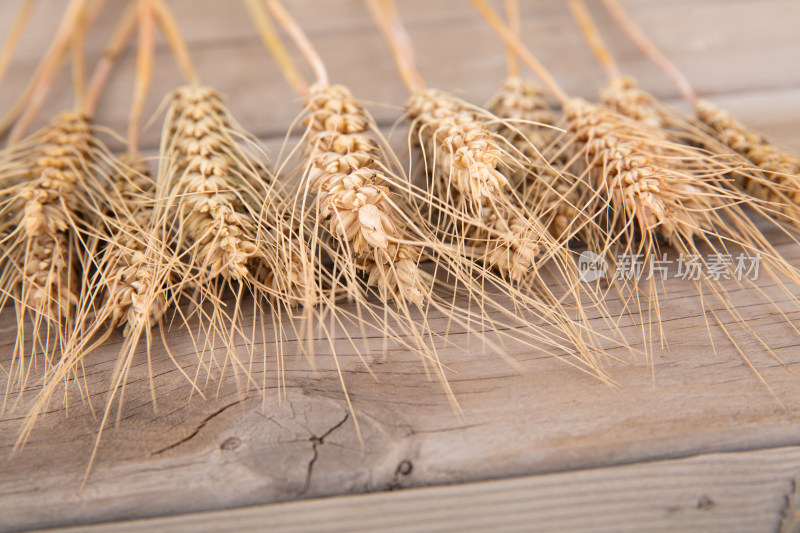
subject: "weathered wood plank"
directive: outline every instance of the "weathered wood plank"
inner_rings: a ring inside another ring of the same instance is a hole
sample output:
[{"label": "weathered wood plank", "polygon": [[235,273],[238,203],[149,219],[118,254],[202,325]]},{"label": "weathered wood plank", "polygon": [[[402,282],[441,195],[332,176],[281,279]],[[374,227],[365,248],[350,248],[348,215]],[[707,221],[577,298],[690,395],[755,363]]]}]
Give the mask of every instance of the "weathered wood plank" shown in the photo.
[{"label": "weathered wood plank", "polygon": [[[160,411],[154,414],[150,399],[146,357],[142,354],[132,372],[122,424],[108,429],[85,493],[76,494],[94,441],[96,422],[73,390],[69,418],[57,407],[43,416],[23,453],[0,465],[0,504],[5,528],[39,527],[158,516],[330,495],[482,480],[686,456],[704,452],[741,450],[796,444],[800,438],[800,394],[795,367],[800,363],[800,341],[769,306],[759,303],[753,291],[730,289],[740,312],[786,363],[782,366],[753,339],[733,328],[737,341],[785,405],[784,411],[716,328],[712,328],[718,353],[712,353],[698,302],[689,283],[671,279],[660,303],[672,349],[655,351],[655,384],[646,361],[628,365],[608,363],[622,390],[616,391],[551,357],[520,347],[511,352],[525,370],[520,374],[477,345],[467,351],[441,350],[451,385],[466,416],[455,417],[440,386],[427,380],[417,358],[398,349],[382,353],[378,338],[366,352],[377,381],[366,372],[355,352],[341,342],[339,356],[364,436],[362,452],[332,361],[321,346],[312,371],[303,357],[286,357],[286,399],[278,403],[273,355],[266,370],[257,363],[253,370],[256,381],[266,378],[268,393],[266,406],[255,392],[242,396],[228,379],[215,397],[216,384],[204,387],[211,400],[188,399],[192,390],[157,344],[152,359]],[[98,408],[119,340],[118,336],[86,360],[89,385]],[[22,421],[8,416],[0,422],[0,450],[8,454]],[[179,336],[170,343],[173,352],[190,371],[196,358],[191,344]],[[786,243],[778,247],[794,261],[800,260],[800,250]],[[638,328],[625,318],[622,329],[635,344]],[[13,316],[3,315],[3,331],[13,331]],[[797,308],[785,302],[782,307],[791,317],[800,318]],[[406,461],[414,466],[410,475],[400,474]],[[624,357],[625,351],[610,349],[609,354]],[[433,328],[441,328],[441,318],[433,317]]]},{"label": "weathered wood plank", "polygon": [[[177,532],[276,530],[289,532],[314,531],[354,532],[359,531],[565,531],[574,532],[665,531],[742,532],[765,531],[798,531],[797,483],[800,472],[800,448],[790,447],[759,451],[703,455],[682,459],[486,482],[373,494],[320,499],[148,520],[106,524],[80,529],[91,533],[152,531]],[[75,529],[56,530],[67,533]]]},{"label": "weathered wood plank", "polygon": [[[672,2],[643,1],[629,2],[632,12],[704,95],[800,88],[800,70],[786,67],[795,63],[800,36],[794,29],[800,17],[800,4],[791,0]],[[297,114],[296,99],[255,34],[240,2],[224,3],[211,0],[173,0],[173,8],[185,32],[202,79],[228,97],[229,106],[246,128],[259,136],[282,135]],[[505,75],[502,44],[470,6],[460,0],[429,2],[415,0],[402,3],[404,17],[417,50],[420,69],[430,85],[455,91],[477,104],[487,101]],[[387,50],[360,0],[326,3],[323,8],[314,0],[292,2],[291,7],[323,55],[333,80],[349,85],[361,99],[386,104],[371,108],[382,123],[395,121],[407,96]],[[569,93],[593,97],[605,78],[577,32],[562,1],[526,2],[523,25],[526,42],[537,52]],[[0,109],[5,109],[20,94],[53,32],[57,13],[52,2],[43,2],[4,83],[0,88]],[[133,84],[134,54],[131,50],[123,57],[98,110],[97,121],[124,132]],[[606,32],[626,71],[638,77],[645,88],[667,98],[676,94],[667,79],[635,52],[621,34],[613,30]],[[182,81],[166,46],[160,45],[156,62],[157,72],[144,114],[153,114],[165,95]],[[121,2],[108,2],[112,6],[86,44],[90,65],[98,57],[121,9]],[[41,114],[39,125],[73,102],[67,72]],[[155,147],[160,130],[159,121],[142,136],[143,145]],[[0,21],[9,21],[18,2],[0,4]],[[604,28],[613,28],[607,18],[596,9]]]},{"label": "weathered wood plank", "polygon": [[[451,370],[449,378],[466,418],[456,418],[440,386],[428,381],[416,358],[395,348],[382,354],[377,340],[368,359],[377,382],[365,370],[353,350],[341,345],[341,360],[366,441],[362,452],[330,357],[315,357],[316,371],[301,357],[287,357],[287,398],[278,403],[273,344],[267,367],[255,365],[256,380],[267,379],[267,403],[257,393],[241,394],[229,379],[218,392],[212,382],[203,390],[212,400],[189,399],[191,390],[158,344],[152,357],[160,411],[153,412],[145,354],[140,353],[127,394],[121,426],[107,429],[94,472],[82,497],[77,494],[98,424],[73,391],[68,419],[56,404],[42,419],[24,452],[0,464],[0,529],[42,527],[168,515],[350,493],[475,481],[687,456],[700,453],[796,445],[800,439],[800,390],[797,386],[798,340],[769,307],[758,303],[752,292],[736,290],[734,300],[758,333],[772,342],[785,367],[745,334],[737,339],[787,408],[783,410],[716,330],[717,354],[711,352],[698,302],[687,283],[673,282],[661,302],[673,345],[655,354],[655,385],[645,360],[629,365],[609,363],[622,389],[616,392],[554,359],[519,347],[514,354],[526,371],[521,375],[476,346],[468,355],[451,350],[442,353]],[[790,0],[640,2],[629,2],[633,12],[704,93],[791,148],[800,149],[800,71],[788,69],[800,44],[800,5]],[[297,112],[294,99],[255,37],[242,10],[211,0],[172,0],[204,79],[228,95],[231,107],[247,128],[264,137],[275,155],[283,133]],[[502,46],[464,2],[408,0],[401,5],[430,85],[460,90],[475,102],[485,101],[503,76]],[[358,0],[338,2],[298,1],[291,4],[323,52],[334,78],[350,85],[363,98],[393,105],[372,107],[383,124],[396,120],[405,95],[378,34]],[[702,494],[690,492],[706,463],[686,463],[685,485],[663,501],[677,501],[676,525],[741,524],[745,530],[779,522],[777,499],[796,472],[794,447],[783,463],[753,458],[766,477],[753,477],[731,465],[730,482],[743,482],[737,492],[707,493],[724,513],[691,510]],[[573,27],[561,2],[525,2],[525,36],[571,92],[591,96],[603,78]],[[5,108],[23,87],[56,23],[53,1],[44,2],[0,93],[0,108]],[[126,55],[99,110],[99,122],[123,129],[130,93],[133,57]],[[586,516],[605,516],[602,502],[574,489],[581,482],[607,490],[602,473],[596,478],[560,478],[561,474],[541,479],[568,479],[549,517],[587,506]],[[666,97],[675,94],[664,78],[638,57],[620,35],[611,39],[627,70],[638,76],[644,87]],[[104,390],[120,341],[118,336],[85,362],[95,408],[102,407]],[[147,107],[150,112],[180,80],[163,45],[159,46],[159,72]],[[29,393],[18,408],[0,418],[0,456],[10,454]],[[15,326],[10,312],[0,316],[0,363],[7,363]],[[66,75],[42,119],[71,104]],[[172,348],[179,360],[191,370],[195,355],[187,338],[177,337]],[[667,507],[630,505],[631,513],[655,524]],[[109,15],[87,47],[95,58],[114,19]],[[0,2],[0,33],[5,30],[16,2]],[[798,248],[773,234],[782,251],[800,265]],[[659,478],[633,469],[630,476],[650,485],[633,485],[643,492]],[[638,330],[626,319],[621,325],[635,345]],[[158,120],[143,139],[153,147],[159,130]],[[275,505],[275,521],[299,511]],[[339,506],[325,499],[311,519]],[[751,497],[748,483],[767,490]],[[399,492],[409,503],[418,493]],[[121,4],[109,2],[117,14]]]}]

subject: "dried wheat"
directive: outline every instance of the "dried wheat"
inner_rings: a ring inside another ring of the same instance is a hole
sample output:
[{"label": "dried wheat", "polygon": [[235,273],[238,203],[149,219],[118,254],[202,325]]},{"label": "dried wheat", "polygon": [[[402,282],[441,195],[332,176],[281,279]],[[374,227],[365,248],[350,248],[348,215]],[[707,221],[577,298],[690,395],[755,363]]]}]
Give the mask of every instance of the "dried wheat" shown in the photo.
[{"label": "dried wheat", "polygon": [[[553,142],[558,132],[552,127],[556,122],[556,115],[545,99],[545,91],[535,84],[519,77],[511,77],[506,79],[487,106],[488,110],[498,117],[505,120],[496,127],[496,131],[521,154],[531,161],[537,161],[541,157],[537,151],[543,151]],[[510,176],[515,185],[519,185],[529,174],[524,167],[518,169]]]},{"label": "dried wheat", "polygon": [[307,97],[308,125],[310,137],[305,149],[308,160],[307,177],[311,190],[317,194],[318,209],[321,216],[327,219],[332,232],[345,241],[357,264],[364,269],[370,285],[376,285],[383,299],[399,298],[421,305],[429,289],[421,278],[417,265],[422,253],[420,249],[400,243],[404,224],[390,200],[392,193],[383,183],[390,179],[380,162],[380,149],[377,143],[369,134],[370,120],[362,106],[355,100],[348,89],[340,85],[314,84]]},{"label": "dried wheat", "polygon": [[[197,352],[203,366],[216,365],[223,374],[232,362],[237,377],[240,370],[251,383],[250,363],[239,359],[236,336],[240,336],[248,348],[248,358],[253,356],[256,331],[245,334],[241,313],[245,295],[253,295],[255,307],[269,309],[279,327],[283,319],[294,321],[292,317],[282,317],[281,311],[304,305],[301,319],[307,322],[315,312],[312,307],[327,301],[322,284],[327,272],[318,263],[300,234],[289,204],[274,181],[255,142],[232,117],[217,94],[208,87],[191,85],[182,87],[173,92],[164,128],[161,165],[157,182],[155,221],[173,254],[166,263],[176,266],[176,281],[169,290],[190,296],[205,340]],[[224,297],[227,288],[236,294],[232,306],[226,306]],[[225,352],[224,360],[217,360],[214,347],[221,344]]]},{"label": "dried wheat", "polygon": [[691,237],[705,229],[709,229],[709,223],[695,213],[706,207],[709,200],[690,173],[691,168],[679,169],[674,167],[675,161],[668,161],[670,155],[659,147],[662,136],[654,132],[648,141],[649,130],[643,130],[635,123],[601,106],[578,99],[570,99],[565,106],[565,128],[577,145],[588,166],[588,178],[592,187],[606,195],[614,212],[626,215],[618,219],[623,226],[634,219],[643,232],[655,231],[673,245]]},{"label": "dried wheat", "polygon": [[124,342],[118,358],[123,383],[140,338],[145,333],[158,321],[167,309],[166,279],[158,270],[149,246],[155,246],[150,231],[152,224],[152,212],[155,186],[143,157],[125,154],[109,170],[109,181],[105,205],[90,218],[95,231],[86,238],[86,263],[94,263],[94,273],[86,273],[77,307],[75,324],[61,350],[61,357],[45,374],[42,385],[26,417],[24,426],[17,443],[18,447],[24,444],[41,413],[49,404],[59,387],[73,377],[77,386],[81,389],[79,371],[86,356],[102,343],[117,326],[124,326]]},{"label": "dried wheat", "polygon": [[770,142],[765,136],[745,126],[730,113],[704,100],[698,100],[695,108],[698,119],[711,128],[714,135],[720,142],[748,159],[765,173],[767,179],[759,179],[745,176],[744,185],[747,191],[755,197],[775,204],[784,213],[796,221],[800,212],[800,159],[783,151]]},{"label": "dried wheat", "polygon": [[449,178],[450,185],[464,197],[473,208],[480,209],[486,199],[495,199],[504,196],[509,183],[505,176],[497,169],[505,155],[486,125],[478,116],[477,112],[458,100],[441,91],[430,89],[413,94],[405,107],[413,125],[412,134],[425,143],[425,154],[437,154],[435,162],[439,170]]},{"label": "dried wheat", "polygon": [[518,77],[510,77],[504,82],[487,107],[494,114],[502,120],[496,128],[497,133],[506,139],[528,163],[507,165],[504,171],[512,182],[521,192],[522,197],[530,210],[536,214],[554,238],[560,239],[582,219],[582,213],[578,206],[582,191],[579,183],[571,182],[548,164],[536,164],[542,159],[541,151],[555,152],[554,142],[558,133],[553,127],[557,121],[555,113],[546,101],[544,90],[533,83]]},{"label": "dried wheat", "polygon": [[605,86],[600,94],[601,102],[611,109],[625,116],[641,122],[647,127],[655,130],[672,125],[671,117],[656,98],[650,94],[638,88],[636,81],[631,76],[622,76],[614,79]]},{"label": "dried wheat", "polygon": [[[56,116],[50,124],[27,139],[8,148],[2,159],[13,162],[20,181],[9,189],[9,196],[2,211],[12,217],[4,242],[1,308],[11,298],[17,303],[18,335],[11,372],[22,372],[25,355],[25,315],[29,314],[33,321],[32,352],[41,351],[45,356],[45,369],[49,366],[56,350],[63,347],[65,322],[73,319],[81,287],[80,281],[84,212],[95,204],[90,199],[102,185],[102,171],[98,163],[108,155],[107,151],[95,137],[86,116],[82,112],[68,111]],[[23,374],[18,374],[16,383],[24,384]]]},{"label": "dried wheat", "polygon": [[426,157],[432,157],[434,184],[439,190],[441,198],[448,199],[453,206],[473,219],[474,223],[466,225],[462,234],[466,234],[474,245],[485,248],[485,261],[513,280],[519,280],[530,271],[542,246],[546,231],[537,221],[528,216],[514,197],[508,180],[498,168],[514,159],[498,143],[498,137],[490,131],[486,121],[477,110],[441,91],[427,90],[413,94],[407,105],[407,112],[412,122],[412,134],[421,144]]},{"label": "dried wheat", "polygon": [[106,302],[104,306],[109,311],[96,313],[101,317],[108,316],[112,326],[125,326],[124,336],[128,336],[130,329],[142,323],[146,329],[157,323],[167,308],[167,299],[164,294],[163,282],[149,251],[148,244],[153,245],[153,239],[160,240],[157,235],[148,235],[148,230],[152,229],[152,223],[155,192],[155,182],[150,176],[148,165],[144,158],[138,155],[131,156],[126,154],[122,157],[121,166],[128,171],[116,175],[111,184],[114,190],[112,197],[121,203],[117,213],[109,213],[117,220],[118,228],[113,227],[98,267],[102,274],[99,278],[105,288],[103,297]]},{"label": "dried wheat", "polygon": [[241,184],[236,160],[229,154],[239,150],[221,133],[229,129],[229,121],[219,98],[213,90],[198,86],[184,86],[174,91],[166,125],[168,144],[164,154],[169,170],[166,185],[174,197],[178,198],[177,217],[180,222],[180,239],[190,244],[193,261],[207,271],[209,279],[220,275],[232,279],[240,279],[248,275],[247,262],[258,250],[253,236],[255,231],[252,220],[248,220],[237,194]]}]

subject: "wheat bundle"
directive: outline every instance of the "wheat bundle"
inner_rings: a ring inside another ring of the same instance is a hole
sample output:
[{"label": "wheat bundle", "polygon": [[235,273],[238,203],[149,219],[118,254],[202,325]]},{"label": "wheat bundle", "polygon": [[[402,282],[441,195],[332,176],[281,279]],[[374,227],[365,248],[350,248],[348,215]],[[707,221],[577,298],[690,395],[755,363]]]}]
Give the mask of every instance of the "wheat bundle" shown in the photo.
[{"label": "wheat bundle", "polygon": [[[556,143],[559,156],[566,156],[565,169],[585,182],[594,192],[583,207],[597,219],[600,233],[589,241],[589,245],[614,264],[613,252],[621,251],[623,255],[641,257],[643,265],[651,265],[661,258],[659,241],[664,241],[683,254],[698,258],[701,264],[708,266],[700,251],[710,249],[714,256],[730,255],[734,249],[750,254],[759,254],[764,270],[795,303],[791,287],[799,282],[798,270],[781,257],[746,214],[743,207],[754,203],[728,186],[729,175],[737,170],[738,158],[713,157],[694,147],[671,141],[668,133],[579,98],[569,98],[541,65],[508,29],[483,0],[472,1],[502,37],[538,74],[562,103],[565,117],[562,127],[565,132]],[[718,279],[708,277],[694,281],[701,295],[710,292],[737,323],[769,350],[767,343],[747,325],[733,307],[727,292]],[[662,343],[664,339],[658,303],[658,289],[653,277],[649,277],[648,306],[655,312]],[[638,293],[639,275],[634,272],[628,277],[616,277],[634,296]],[[764,295],[790,326],[792,322],[769,296]],[[733,265],[724,265],[727,280],[733,275]],[[732,340],[725,326],[717,320],[720,326]],[[752,281],[741,281],[758,290]],[[642,321],[645,337],[648,328]]]},{"label": "wheat bundle", "polygon": [[[649,114],[648,120],[655,126],[667,128],[679,140],[700,146],[715,154],[723,154],[737,166],[733,182],[759,202],[750,202],[764,215],[796,229],[800,197],[800,160],[771,143],[767,138],[744,125],[730,113],[705,100],[698,98],[687,79],[670,59],[657,48],[617,0],[603,0],[605,6],[619,26],[650,59],[673,81],[683,97],[693,105],[695,114],[693,122],[678,117],[654,98],[633,86],[632,80],[624,79],[612,83],[604,93],[604,100],[627,116]],[[742,159],[736,160],[732,154],[738,154]]]}]

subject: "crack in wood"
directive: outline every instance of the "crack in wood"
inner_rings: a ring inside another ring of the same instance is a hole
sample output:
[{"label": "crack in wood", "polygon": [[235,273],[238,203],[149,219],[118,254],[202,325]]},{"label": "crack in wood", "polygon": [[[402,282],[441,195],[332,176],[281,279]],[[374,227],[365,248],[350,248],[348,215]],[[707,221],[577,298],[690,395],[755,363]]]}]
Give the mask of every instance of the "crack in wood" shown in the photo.
[{"label": "crack in wood", "polygon": [[778,531],[782,533],[797,533],[800,529],[800,510],[798,510],[798,477],[792,477],[789,490],[784,495],[784,502],[779,514],[780,520]]},{"label": "crack in wood", "polygon": [[243,399],[231,403],[222,407],[207,417],[197,426],[193,432],[176,442],[158,450],[150,455],[159,455],[165,452],[183,444],[192,439],[205,427],[208,422],[228,409],[245,401],[247,399]]},{"label": "crack in wood", "polygon": [[306,477],[303,488],[300,492],[300,496],[306,494],[310,486],[313,467],[318,458],[318,445],[324,444],[324,439],[326,438],[337,429],[343,425],[349,419],[349,413],[345,413],[344,418],[319,437],[313,435],[308,439],[312,444],[312,457],[308,463]]}]

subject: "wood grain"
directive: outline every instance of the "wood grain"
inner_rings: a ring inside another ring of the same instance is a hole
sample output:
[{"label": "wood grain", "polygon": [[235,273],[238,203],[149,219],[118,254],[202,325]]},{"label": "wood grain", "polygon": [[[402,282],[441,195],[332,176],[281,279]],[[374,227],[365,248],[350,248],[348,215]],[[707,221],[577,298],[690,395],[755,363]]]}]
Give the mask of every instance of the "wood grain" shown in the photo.
[{"label": "wood grain", "polygon": [[[205,386],[206,402],[195,394],[157,343],[152,359],[159,410],[152,409],[146,354],[140,353],[128,388],[121,424],[106,430],[94,470],[83,495],[76,494],[96,436],[97,422],[75,391],[69,392],[69,416],[55,403],[41,419],[23,453],[10,456],[32,390],[0,419],[0,468],[0,530],[65,526],[198,512],[346,494],[539,475],[521,480],[365,496],[401,529],[403,520],[430,501],[422,518],[445,527],[449,518],[479,528],[487,523],[481,502],[507,505],[508,528],[535,524],[618,530],[624,523],[611,520],[615,509],[641,527],[773,529],[782,522],[783,500],[798,472],[800,434],[799,339],[753,291],[730,286],[736,306],[785,364],[780,364],[756,341],[734,328],[737,340],[784,404],[783,409],[716,328],[712,328],[716,352],[711,349],[699,301],[689,283],[673,281],[661,303],[672,345],[655,352],[652,377],[648,361],[607,362],[621,388],[615,391],[552,357],[518,346],[511,351],[525,371],[517,372],[481,346],[441,352],[450,370],[448,377],[465,415],[455,416],[439,383],[428,379],[417,358],[392,345],[384,352],[379,339],[371,339],[367,357],[373,377],[352,349],[339,343],[340,359],[364,436],[362,450],[331,359],[322,345],[313,363],[299,356],[287,357],[285,398],[278,397],[274,340],[264,342],[268,360],[253,367],[256,380],[267,380],[266,402],[257,392],[242,392],[233,378]],[[792,1],[640,0],[625,3],[703,93],[794,150],[800,149],[800,71],[791,68],[800,44],[800,4]],[[258,41],[238,2],[171,0],[203,79],[227,95],[232,110],[246,127],[263,138],[274,155],[297,111],[296,101]],[[409,0],[400,3],[429,85],[455,90],[477,103],[487,100],[504,75],[502,46],[464,2]],[[295,0],[290,5],[322,52],[334,79],[348,84],[362,98],[386,104],[371,107],[384,126],[396,120],[406,94],[360,1]],[[524,36],[570,92],[590,97],[604,80],[575,30],[561,1],[524,2]],[[241,511],[236,526],[257,526],[262,520],[303,530],[337,518],[343,526],[370,528],[370,521],[352,522],[349,500],[339,498]],[[0,90],[0,109],[6,109],[23,88],[57,23],[56,2],[44,1]],[[123,130],[131,91],[133,57],[130,51],[122,60],[99,109],[98,122]],[[626,71],[635,74],[646,88],[669,99],[676,94],[666,80],[638,56],[620,34],[609,37]],[[117,336],[85,361],[94,408],[98,408],[122,337]],[[163,96],[181,81],[162,42],[147,112],[154,113]],[[110,9],[87,44],[90,59],[98,56],[122,3],[109,1]],[[9,361],[15,326],[11,312],[0,315],[0,365]],[[228,513],[154,523],[161,527],[223,526]],[[191,372],[197,359],[188,337],[178,335],[170,341],[177,360]],[[66,74],[41,115],[42,121],[72,102]],[[795,264],[800,264],[800,250],[775,232],[769,236]],[[1,2],[0,35],[4,35],[18,2]],[[633,345],[641,348],[639,328],[625,317],[620,324]],[[153,148],[159,131],[158,119],[142,140]],[[796,322],[800,313],[783,298],[781,306]],[[782,296],[766,279],[763,288],[776,297]],[[609,349],[608,356],[627,357],[625,350]],[[696,506],[706,494],[716,506]],[[782,451],[749,451],[785,446]]]},{"label": "wood grain", "polygon": [[[791,0],[662,2],[640,0],[629,4],[633,14],[686,73],[701,95],[716,97],[721,94],[797,89],[800,85],[800,70],[788,67],[795,63],[800,38],[794,29],[800,17],[800,4]],[[172,0],[171,4],[184,31],[202,80],[226,96],[231,109],[247,129],[261,137],[282,135],[298,113],[297,100],[256,36],[241,2],[224,3],[212,0]],[[467,3],[460,0],[406,0],[400,4],[412,39],[418,51],[419,67],[430,86],[456,91],[477,104],[488,100],[504,77],[503,45]],[[361,99],[382,104],[371,108],[379,122],[386,124],[395,121],[407,95],[394,69],[391,58],[361,0],[347,0],[328,3],[315,0],[295,0],[291,8],[321,52],[333,80],[350,86]],[[564,2],[548,0],[524,3],[523,29],[526,43],[537,52],[569,94],[592,97],[606,80],[575,28]],[[52,2],[43,2],[0,90],[0,109],[6,108],[22,91],[58,21]],[[133,84],[134,54],[131,50],[123,57],[98,110],[97,121],[124,132]],[[626,71],[638,78],[644,88],[666,98],[677,94],[666,78],[639,56],[618,31],[606,32]],[[154,113],[166,94],[182,82],[166,45],[158,47],[157,70],[144,115]],[[117,0],[97,24],[97,30],[86,42],[90,66],[98,58],[123,4]],[[66,71],[40,117],[39,125],[73,103]],[[10,21],[19,2],[0,3],[0,21]],[[143,134],[142,145],[157,146],[158,123]],[[800,93],[789,99],[795,110],[800,108]],[[606,28],[613,28],[599,8],[596,12]]]},{"label": "wood grain", "polygon": [[[87,533],[157,531],[168,533],[184,532],[260,530],[349,532],[372,531],[408,532],[417,531],[550,531],[579,532],[662,531],[709,532],[798,531],[797,477],[800,472],[800,448],[790,447],[761,451],[702,455],[689,458],[478,483],[294,502],[210,513],[100,525],[81,529]],[[61,529],[58,533],[69,533],[77,529]]]},{"label": "wood grain", "polygon": [[[267,405],[257,393],[239,393],[233,380],[227,379],[216,398],[214,382],[204,389],[212,400],[188,399],[192,391],[161,348],[155,345],[152,363],[160,408],[154,413],[150,400],[146,357],[140,357],[133,372],[121,425],[106,432],[93,473],[83,495],[76,494],[95,438],[96,423],[73,389],[68,417],[57,407],[43,416],[23,453],[0,465],[0,498],[5,528],[44,527],[175,514],[323,496],[492,479],[687,456],[714,451],[735,451],[796,444],[800,438],[800,394],[795,367],[800,363],[799,340],[769,306],[759,302],[753,291],[730,289],[741,313],[784,361],[781,365],[754,340],[734,327],[736,339],[784,404],[784,411],[715,327],[712,331],[718,352],[710,350],[705,324],[690,283],[671,279],[661,307],[672,344],[670,349],[655,352],[653,384],[647,361],[626,365],[609,363],[621,390],[614,390],[554,358],[519,347],[513,354],[525,370],[519,373],[479,346],[442,351],[450,382],[466,416],[455,417],[439,384],[427,380],[417,359],[401,350],[381,351],[379,338],[367,351],[373,379],[352,349],[340,342],[340,360],[364,436],[365,448],[360,446],[331,358],[320,347],[313,371],[303,357],[286,358],[287,397],[278,401],[273,355],[266,370],[255,364],[255,380],[267,379]],[[102,391],[120,339],[116,337],[85,361],[95,405],[102,405]],[[0,421],[0,444],[7,454],[19,431],[20,418],[11,416]],[[177,337],[170,347],[191,375],[196,359],[191,344]],[[623,319],[622,329],[635,345],[639,327]],[[778,248],[796,262],[800,251],[786,243]],[[800,317],[796,306],[786,302],[781,307],[795,319]],[[13,331],[13,317],[3,317],[3,331]],[[413,466],[411,474],[400,475],[405,461]],[[627,356],[623,350],[609,350],[608,355]]]}]

